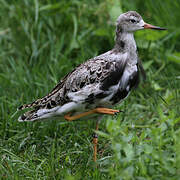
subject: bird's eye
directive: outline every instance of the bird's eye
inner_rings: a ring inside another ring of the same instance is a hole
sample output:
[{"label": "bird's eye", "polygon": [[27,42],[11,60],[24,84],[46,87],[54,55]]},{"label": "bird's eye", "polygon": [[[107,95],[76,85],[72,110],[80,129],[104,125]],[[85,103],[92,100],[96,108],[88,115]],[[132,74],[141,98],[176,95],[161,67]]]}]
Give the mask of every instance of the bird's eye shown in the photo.
[{"label": "bird's eye", "polygon": [[134,19],[130,19],[130,22],[135,23],[136,21]]}]

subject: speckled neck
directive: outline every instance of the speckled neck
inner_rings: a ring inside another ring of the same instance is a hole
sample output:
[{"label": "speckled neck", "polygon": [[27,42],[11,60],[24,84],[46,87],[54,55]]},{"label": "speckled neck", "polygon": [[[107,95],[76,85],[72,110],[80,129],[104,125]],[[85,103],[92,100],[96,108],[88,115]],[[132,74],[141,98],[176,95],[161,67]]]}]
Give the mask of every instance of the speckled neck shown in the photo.
[{"label": "speckled neck", "polygon": [[134,34],[131,32],[129,32],[121,30],[116,29],[116,33],[115,44],[114,51],[117,53],[128,53],[128,54],[130,61],[137,61],[137,50],[136,43],[134,38]]}]

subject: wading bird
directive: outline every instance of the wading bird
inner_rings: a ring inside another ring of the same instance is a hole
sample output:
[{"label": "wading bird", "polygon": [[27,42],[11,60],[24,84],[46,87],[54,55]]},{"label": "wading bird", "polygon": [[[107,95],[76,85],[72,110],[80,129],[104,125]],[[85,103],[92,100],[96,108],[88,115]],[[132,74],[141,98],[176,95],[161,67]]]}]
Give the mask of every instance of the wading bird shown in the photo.
[{"label": "wading bird", "polygon": [[[138,57],[136,44],[133,33],[138,30],[146,29],[165,30],[165,29],[145,23],[140,15],[134,11],[130,11],[120,15],[117,20],[116,29],[115,45],[113,49],[105,53],[91,59],[80,65],[62,79],[51,92],[42,98],[35,101],[30,104],[23,105],[17,109],[22,110],[28,108],[33,108],[33,110],[27,112],[20,116],[18,120],[21,122],[28,121],[32,121],[56,118],[64,117],[66,120],[71,121],[89,116],[90,115],[96,115],[96,130],[98,130],[99,117],[102,114],[113,115],[121,111],[117,110],[111,109],[114,105],[118,104],[124,100],[128,96],[132,89],[137,87],[139,83],[139,77],[141,73],[145,77],[145,73]],[[94,161],[96,161],[97,145],[97,136],[96,133],[93,139],[94,147]]]}]

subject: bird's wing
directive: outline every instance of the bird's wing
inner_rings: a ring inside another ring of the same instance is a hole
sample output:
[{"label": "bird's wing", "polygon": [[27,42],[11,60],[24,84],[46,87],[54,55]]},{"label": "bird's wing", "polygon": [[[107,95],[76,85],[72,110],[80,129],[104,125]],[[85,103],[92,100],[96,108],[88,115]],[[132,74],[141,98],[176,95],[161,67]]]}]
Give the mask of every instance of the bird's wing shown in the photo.
[{"label": "bird's wing", "polygon": [[107,91],[109,87],[110,87],[118,83],[124,71],[126,64],[126,59],[122,58],[122,60],[113,60],[109,61],[109,59],[104,57],[100,58],[96,57],[98,58],[91,59],[80,65],[62,79],[58,85],[47,95],[42,98],[37,100],[30,104],[24,105],[19,108],[20,110],[31,107],[39,109],[40,108],[46,108],[50,109],[53,107],[65,104],[66,103],[74,100],[78,101],[79,100],[83,100],[88,98],[94,94],[100,97],[102,94],[102,92]]},{"label": "bird's wing", "polygon": [[126,64],[125,58],[120,61],[114,61],[116,60],[109,61],[109,59],[103,58],[97,58],[88,61],[81,66],[78,67],[77,70],[72,73],[66,81],[65,84],[65,88],[66,94],[70,100],[71,101],[75,101],[79,102],[90,101],[94,98],[103,98],[103,96],[107,96],[108,90],[111,87],[118,84],[118,83],[121,78],[125,68]]}]

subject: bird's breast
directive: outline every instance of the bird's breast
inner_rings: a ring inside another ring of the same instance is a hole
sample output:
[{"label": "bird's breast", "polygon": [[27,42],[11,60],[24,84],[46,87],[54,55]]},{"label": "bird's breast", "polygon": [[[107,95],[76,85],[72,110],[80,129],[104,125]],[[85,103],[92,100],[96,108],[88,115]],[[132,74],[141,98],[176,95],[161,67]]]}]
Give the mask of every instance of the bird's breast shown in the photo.
[{"label": "bird's breast", "polygon": [[112,92],[112,96],[110,100],[113,105],[119,103],[127,97],[133,88],[134,88],[138,85],[139,81],[139,72],[137,66],[138,65],[133,65],[135,66],[127,66],[122,76],[117,85],[114,86],[114,91]]}]

